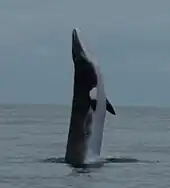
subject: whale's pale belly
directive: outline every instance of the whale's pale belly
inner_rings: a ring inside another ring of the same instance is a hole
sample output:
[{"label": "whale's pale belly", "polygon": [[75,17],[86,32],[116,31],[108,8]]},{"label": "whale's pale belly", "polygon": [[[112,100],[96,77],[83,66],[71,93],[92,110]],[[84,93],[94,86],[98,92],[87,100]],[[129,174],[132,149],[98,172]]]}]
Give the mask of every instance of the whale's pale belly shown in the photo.
[{"label": "whale's pale belly", "polygon": [[88,158],[98,157],[100,156],[101,146],[102,145],[103,133],[105,119],[106,111],[106,95],[105,95],[103,79],[99,69],[99,67],[95,66],[95,69],[97,77],[96,96],[95,95],[96,101],[96,109],[94,112],[91,108],[88,110],[92,112],[91,132],[91,134],[87,144],[88,145],[87,152],[86,160],[90,159]]}]

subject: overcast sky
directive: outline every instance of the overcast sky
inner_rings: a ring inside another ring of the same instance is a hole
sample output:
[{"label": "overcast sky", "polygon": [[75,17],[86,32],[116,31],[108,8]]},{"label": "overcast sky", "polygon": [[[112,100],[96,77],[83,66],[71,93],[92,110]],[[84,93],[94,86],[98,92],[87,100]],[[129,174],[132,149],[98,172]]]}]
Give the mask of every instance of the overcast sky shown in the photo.
[{"label": "overcast sky", "polygon": [[40,103],[71,104],[73,84],[73,75],[74,71],[71,56],[71,32],[74,27],[80,28],[87,47],[99,61],[104,77],[105,86],[107,95],[113,105],[145,105],[170,106],[170,13],[169,9],[170,5],[170,0],[107,0],[103,1],[99,0],[74,0],[70,1],[62,0],[0,0],[0,99],[0,103]]}]

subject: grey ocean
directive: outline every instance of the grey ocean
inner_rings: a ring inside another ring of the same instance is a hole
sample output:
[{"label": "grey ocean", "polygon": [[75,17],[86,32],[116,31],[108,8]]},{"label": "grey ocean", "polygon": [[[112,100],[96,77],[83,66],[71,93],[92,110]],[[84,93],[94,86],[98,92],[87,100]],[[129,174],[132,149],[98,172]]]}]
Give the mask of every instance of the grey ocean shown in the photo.
[{"label": "grey ocean", "polygon": [[30,188],[38,187],[45,188],[72,187],[77,188],[84,187],[88,188],[92,187],[99,188],[107,187],[110,188],[114,187],[119,188],[147,188],[166,188],[170,187],[170,108],[142,107],[116,107],[116,116],[107,115],[102,148],[102,157],[110,156],[120,158],[134,158],[142,161],[137,163],[110,163],[106,164],[100,168],[91,169],[86,173],[79,172],[65,164],[55,163],[45,163],[44,160],[53,157],[63,157],[65,153],[65,149],[69,125],[69,121],[71,110],[70,106],[44,105],[0,105],[0,188],[21,188],[19,187]]}]

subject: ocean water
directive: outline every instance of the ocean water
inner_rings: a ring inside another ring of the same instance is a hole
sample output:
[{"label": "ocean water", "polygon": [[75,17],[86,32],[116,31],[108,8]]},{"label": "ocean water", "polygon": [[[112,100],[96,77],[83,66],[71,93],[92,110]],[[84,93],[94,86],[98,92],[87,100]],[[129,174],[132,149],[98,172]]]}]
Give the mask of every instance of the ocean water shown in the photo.
[{"label": "ocean water", "polygon": [[71,187],[78,188],[92,187],[101,188],[105,187],[110,188],[114,187],[119,188],[157,188],[170,187],[170,108],[146,107],[115,107],[117,115],[113,116],[107,113],[106,122],[104,133],[101,156],[105,157],[109,156],[117,158],[131,158],[138,159],[140,162],[129,162],[125,163],[119,162],[105,164],[99,168],[91,168],[85,173],[77,170],[65,164],[61,163],[44,162],[44,160],[54,157],[64,157],[71,109],[69,106],[49,105],[0,105],[0,188],[21,188],[19,187],[30,188],[38,187],[45,188]]}]

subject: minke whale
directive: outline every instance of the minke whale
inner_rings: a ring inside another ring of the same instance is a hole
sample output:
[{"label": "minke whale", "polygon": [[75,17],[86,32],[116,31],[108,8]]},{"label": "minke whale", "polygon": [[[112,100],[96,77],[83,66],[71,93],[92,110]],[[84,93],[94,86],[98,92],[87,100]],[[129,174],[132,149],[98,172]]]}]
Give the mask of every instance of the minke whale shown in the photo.
[{"label": "minke whale", "polygon": [[99,157],[101,149],[102,140],[104,124],[105,120],[106,112],[107,111],[114,115],[116,114],[113,107],[107,98],[105,93],[103,77],[98,63],[92,58],[87,50],[84,45],[80,37],[80,30],[76,28],[72,32],[72,58],[74,66],[74,83],[71,114],[69,130],[68,135],[65,158],[65,162],[75,167],[79,167],[85,163],[89,160],[94,158]]}]

